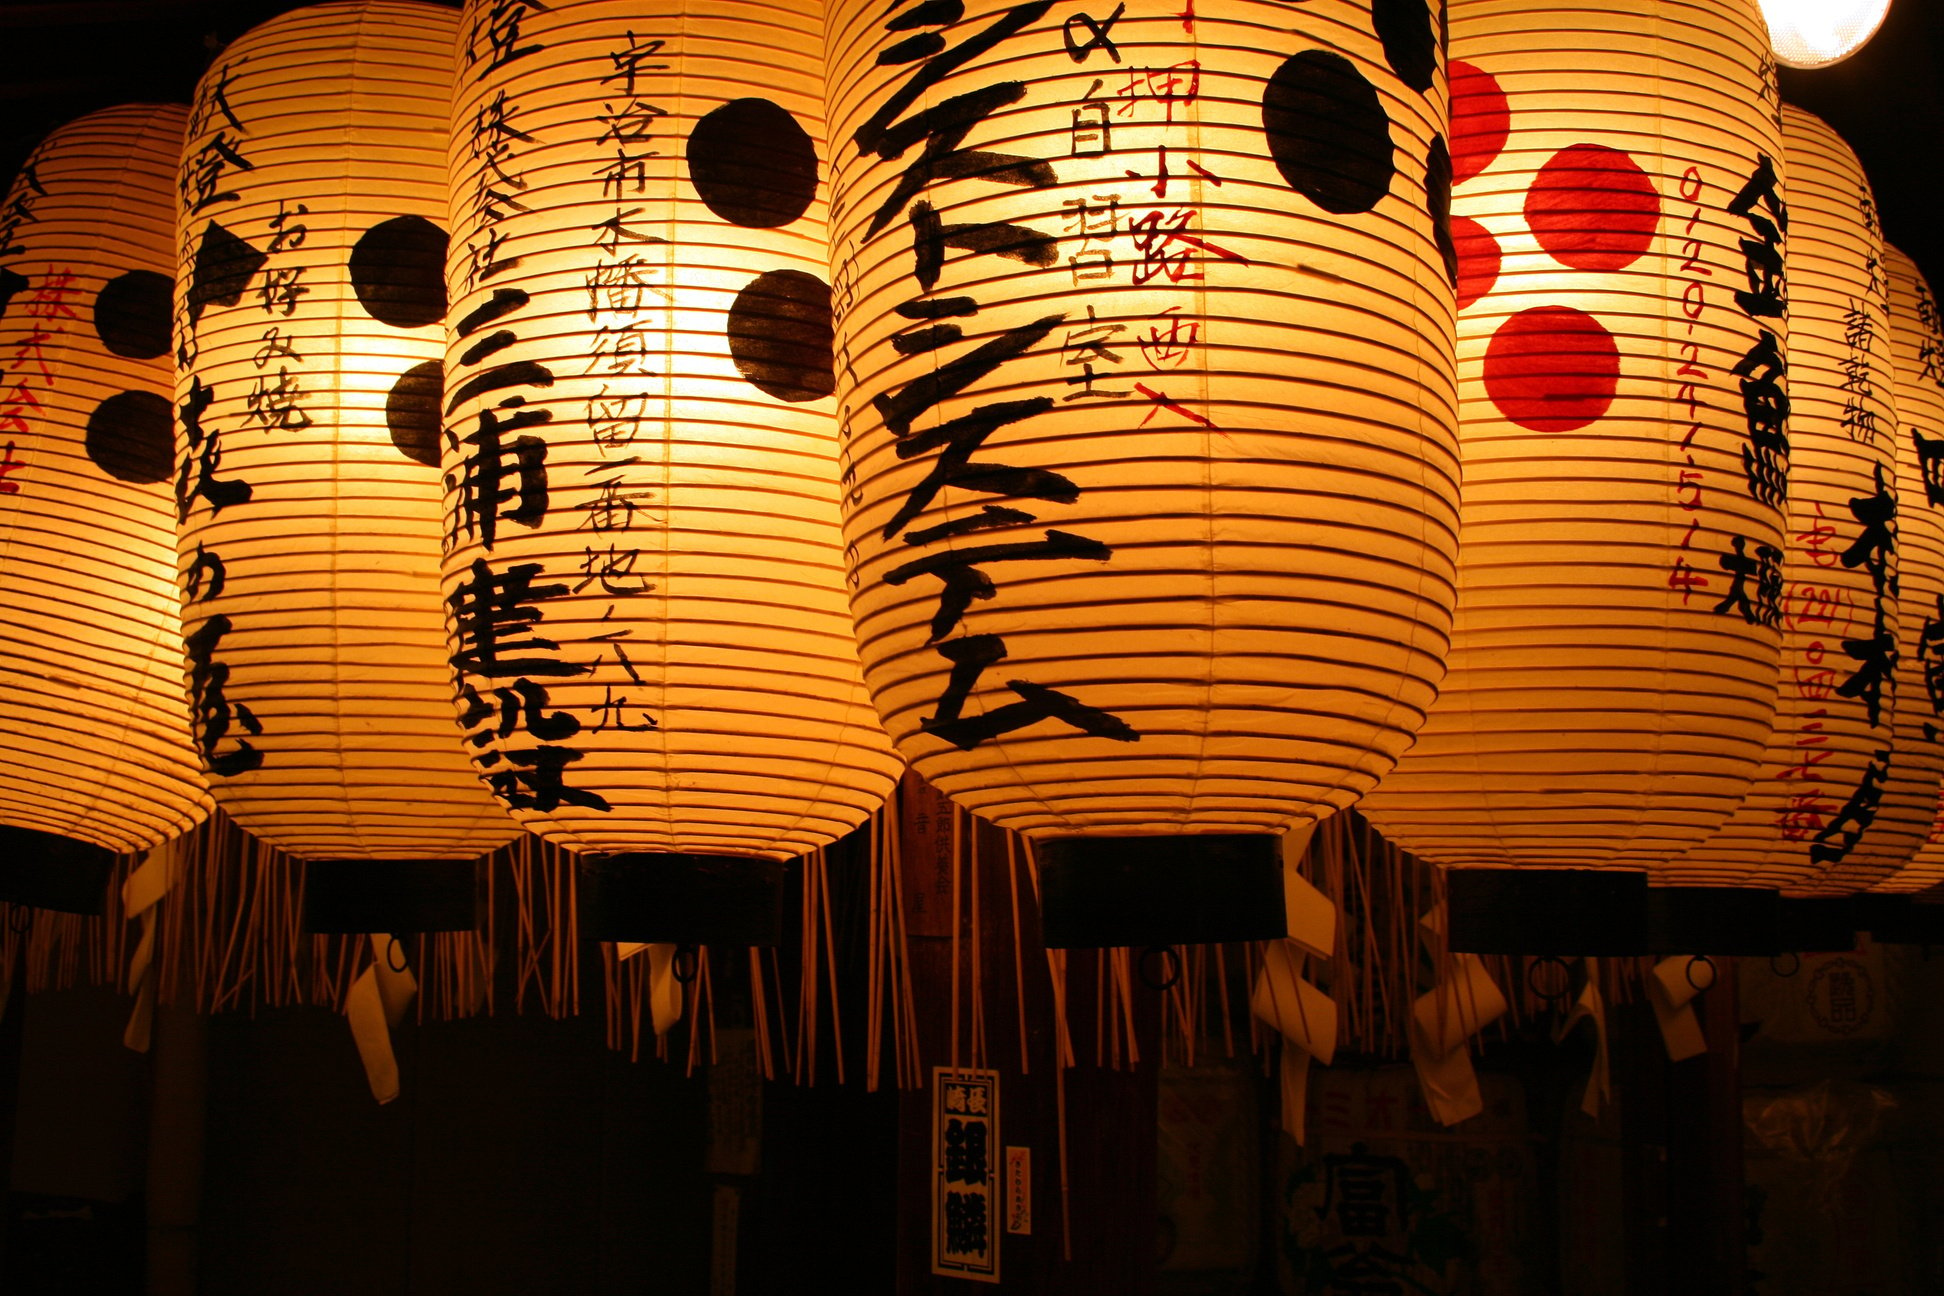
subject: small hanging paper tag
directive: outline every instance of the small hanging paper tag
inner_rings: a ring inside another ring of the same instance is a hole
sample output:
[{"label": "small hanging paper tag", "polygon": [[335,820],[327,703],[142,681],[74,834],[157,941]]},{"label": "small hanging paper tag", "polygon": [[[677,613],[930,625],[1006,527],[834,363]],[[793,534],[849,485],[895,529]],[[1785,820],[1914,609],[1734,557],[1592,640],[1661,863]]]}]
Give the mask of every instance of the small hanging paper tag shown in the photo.
[{"label": "small hanging paper tag", "polygon": [[1463,1047],[1468,1039],[1497,1020],[1508,1010],[1508,1002],[1490,975],[1482,958],[1471,953],[1456,953],[1449,956],[1449,976],[1412,1003],[1412,1028],[1420,1033],[1434,1055],[1441,1057]]},{"label": "small hanging paper tag", "polygon": [[676,945],[672,943],[656,943],[645,947],[649,961],[648,980],[649,1004],[653,1030],[657,1036],[665,1035],[681,1018],[683,1006],[683,989],[675,974]]},{"label": "small hanging paper tag", "polygon": [[401,1089],[390,1030],[402,1022],[416,993],[416,981],[403,960],[403,944],[384,932],[369,935],[373,961],[355,980],[346,998],[345,1011],[374,1099],[382,1105],[396,1099]]},{"label": "small hanging paper tag", "polygon": [[1006,1150],[1006,1233],[1018,1235],[1030,1235],[1032,1231],[1031,1148],[1023,1146],[1008,1146]]},{"label": "small hanging paper tag", "polygon": [[1554,1034],[1555,1043],[1561,1041],[1582,1020],[1590,1022],[1595,1030],[1596,1049],[1595,1056],[1580,1108],[1587,1116],[1597,1119],[1604,1106],[1611,1101],[1611,1085],[1608,1034],[1603,997],[1598,987],[1599,973],[1598,960],[1589,956],[1583,960],[1586,973],[1585,982],[1573,1008]]},{"label": "small hanging paper tag", "polygon": [[1705,1037],[1692,1001],[1703,990],[1714,983],[1714,964],[1703,957],[1678,955],[1660,960],[1645,979],[1645,986],[1669,1059],[1677,1062],[1705,1053],[1707,1049]]},{"label": "small hanging paper tag", "polygon": [[1313,1055],[1324,1065],[1332,1063],[1338,1030],[1338,1010],[1334,1000],[1301,977],[1301,955],[1289,941],[1271,942],[1264,946],[1262,966],[1251,995],[1252,1014],[1277,1030],[1286,1040]]},{"label": "small hanging paper tag", "polygon": [[156,996],[153,962],[157,940],[158,916],[155,909],[179,879],[184,865],[180,837],[148,851],[141,863],[124,878],[121,894],[125,916],[140,920],[140,937],[128,963],[127,988],[136,1001],[122,1038],[126,1048],[146,1053],[151,1045]]},{"label": "small hanging paper tag", "polygon": [[1429,1113],[1441,1125],[1454,1125],[1483,1111],[1482,1095],[1467,1048],[1462,1045],[1442,1055],[1436,1054],[1418,1026],[1414,1017],[1410,1030],[1411,1057]]},{"label": "small hanging paper tag", "polygon": [[374,1099],[381,1105],[395,1100],[400,1093],[399,1076],[374,967],[367,967],[355,980],[347,996],[345,1010],[356,1046]]},{"label": "small hanging paper tag", "polygon": [[384,932],[370,935],[377,986],[383,1004],[387,1026],[394,1030],[402,1024],[417,992],[416,981],[406,961],[404,943]]},{"label": "small hanging paper tag", "polygon": [[[1469,1038],[1502,1016],[1510,1007],[1479,956],[1462,952],[1449,955],[1445,978],[1413,1002],[1409,1032],[1411,1056],[1430,1115],[1443,1126],[1455,1124],[1483,1112],[1482,1095],[1468,1049]],[[1439,905],[1420,917],[1420,924],[1434,936],[1444,931],[1444,909]]]},{"label": "small hanging paper tag", "polygon": [[1309,821],[1294,828],[1281,837],[1282,873],[1287,936],[1305,951],[1319,958],[1330,958],[1334,951],[1337,921],[1336,906],[1322,892],[1300,874],[1299,866],[1307,851],[1318,825]]}]

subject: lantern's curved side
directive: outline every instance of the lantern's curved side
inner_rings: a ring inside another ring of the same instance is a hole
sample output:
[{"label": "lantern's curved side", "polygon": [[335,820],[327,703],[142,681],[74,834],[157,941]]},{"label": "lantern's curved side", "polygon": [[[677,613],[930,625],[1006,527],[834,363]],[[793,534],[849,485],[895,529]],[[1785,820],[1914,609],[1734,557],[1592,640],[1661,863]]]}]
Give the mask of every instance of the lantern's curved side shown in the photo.
[{"label": "lantern's curved side", "polygon": [[[1940,835],[1939,783],[1944,777],[1944,751],[1938,730],[1944,726],[1944,377],[1944,333],[1935,296],[1917,266],[1902,252],[1886,244],[1885,259],[1889,277],[1890,335],[1896,382],[1896,420],[1899,636],[1895,699],[1896,729],[1892,769],[1868,842],[1884,830],[1897,834],[1885,863],[1894,862],[1897,849],[1915,842],[1908,859],[1875,886],[1887,893],[1916,893],[1944,880],[1944,836]],[[1840,875],[1832,880],[1838,890],[1866,880]]]},{"label": "lantern's curved side", "polygon": [[444,407],[446,514],[451,542],[443,571],[462,724],[480,779],[536,834],[593,857],[636,852],[784,860],[828,843],[862,823],[888,796],[900,768],[865,695],[844,597],[830,360],[820,11],[806,0],[733,0],[708,5],[596,3],[525,8],[501,23],[496,4],[467,5],[451,123],[448,396]]},{"label": "lantern's curved side", "polygon": [[7,611],[0,633],[0,823],[124,853],[151,847],[196,825],[212,808],[194,753],[181,675],[181,618],[176,588],[169,421],[169,305],[174,169],[186,118],[179,106],[129,105],[95,112],[58,129],[32,153],[0,209],[0,359],[9,373],[0,401],[0,561]]},{"label": "lantern's curved side", "polygon": [[1624,14],[1599,0],[1533,7],[1520,0],[1454,0],[1450,8],[1454,154],[1453,226],[1459,266],[1460,437],[1464,456],[1458,611],[1448,678],[1417,744],[1359,808],[1393,842],[1442,866],[1645,870],[1705,839],[1735,810],[1757,773],[1775,702],[1781,608],[1777,578],[1787,460],[1779,129],[1754,0],[1648,3]]},{"label": "lantern's curved side", "polygon": [[509,840],[517,829],[474,780],[453,728],[437,567],[442,533],[437,462],[439,368],[443,352],[444,144],[458,16],[448,9],[396,0],[349,0],[286,13],[251,30],[222,53],[200,83],[182,157],[177,300],[180,554],[190,686],[204,759],[219,803],[241,826],[300,858],[429,859],[477,856]]},{"label": "lantern's curved side", "polygon": [[1439,680],[1449,622],[1456,494],[1445,96],[1434,5],[1402,3],[1378,17],[1358,3],[1127,4],[1108,35],[1039,5],[975,2],[955,25],[849,0],[829,10],[838,364],[853,610],[874,699],[899,749],[924,777],[971,811],[1044,842],[1184,835],[1274,843],[1274,833],[1353,803],[1408,746]]},{"label": "lantern's curved side", "polygon": [[1866,840],[1894,753],[1892,662],[1898,631],[1895,536],[1895,404],[1881,238],[1868,181],[1850,148],[1822,120],[1789,106],[1784,109],[1785,185],[1789,223],[1789,532],[1783,557],[1783,678],[1761,777],[1739,809],[1713,838],[1665,866],[1668,878],[1681,885],[1773,886],[1790,895],[1816,891],[1825,876],[1881,873],[1910,851],[1885,835]]}]

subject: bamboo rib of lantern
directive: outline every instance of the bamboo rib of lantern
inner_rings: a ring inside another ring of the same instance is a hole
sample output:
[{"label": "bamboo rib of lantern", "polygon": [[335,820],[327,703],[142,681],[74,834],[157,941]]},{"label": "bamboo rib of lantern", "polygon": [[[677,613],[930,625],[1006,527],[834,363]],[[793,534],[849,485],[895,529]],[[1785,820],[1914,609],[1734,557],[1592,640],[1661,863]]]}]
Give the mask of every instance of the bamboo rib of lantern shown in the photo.
[{"label": "bamboo rib of lantern", "polygon": [[586,1],[535,6],[467,4],[450,143],[452,317],[444,408],[448,601],[465,739],[481,778],[527,827],[590,863],[604,937],[767,944],[777,936],[779,862],[826,844],[862,822],[887,796],[899,767],[864,693],[842,588],[831,364],[819,9],[807,0],[740,0],[703,8]]},{"label": "bamboo rib of lantern", "polygon": [[0,361],[10,373],[0,412],[6,443],[0,459],[0,567],[8,584],[0,660],[0,893],[17,902],[98,911],[111,855],[150,848],[197,825],[211,809],[192,749],[180,669],[181,622],[175,589],[168,366],[173,171],[186,117],[182,108],[141,105],[104,109],[59,128],[32,152],[0,211]]},{"label": "bamboo rib of lantern", "polygon": [[[896,744],[917,771],[960,804],[1039,843],[1047,935],[1052,944],[1140,944],[1281,934],[1277,834],[1351,804],[1408,746],[1439,679],[1449,619],[1456,495],[1445,89],[1432,4],[1319,1],[1296,7],[1236,0],[1184,10],[1169,0],[1130,0],[1106,27],[1037,2],[900,9],[842,0],[828,14],[840,406],[845,419],[845,509],[854,617],[874,700]],[[1242,912],[1216,916],[1218,891]]]},{"label": "bamboo rib of lantern", "polygon": [[[444,142],[458,16],[437,6],[388,0],[346,0],[287,13],[254,28],[225,50],[199,84],[180,169],[180,272],[177,298],[180,544],[190,687],[201,748],[218,801],[245,830],[312,864],[310,890],[363,877],[353,860],[443,875],[511,839],[517,827],[478,785],[453,738],[437,561],[443,528],[438,505],[436,393],[443,346]],[[471,925],[470,914],[365,916],[363,931]]]},{"label": "bamboo rib of lantern", "polygon": [[[1521,901],[1462,915],[1453,932],[1464,948],[1513,948],[1551,941],[1568,953],[1633,952],[1644,939],[1647,871],[1714,833],[1751,787],[1775,706],[1787,461],[1780,141],[1761,25],[1752,0],[1658,3],[1626,15],[1593,0],[1534,9],[1508,0],[1458,0],[1450,9],[1454,119],[1454,240],[1459,256],[1460,437],[1465,459],[1458,608],[1449,675],[1420,739],[1362,809],[1397,844],[1453,872],[1454,907],[1474,888],[1516,888]],[[1533,922],[1528,908],[1543,904],[1556,920]]]},{"label": "bamboo rib of lantern", "polygon": [[1783,681],[1761,779],[1716,836],[1668,866],[1677,883],[1732,881],[1802,895],[1851,878],[1880,877],[1912,852],[1922,828],[1890,824],[1871,834],[1895,748],[1892,669],[1897,635],[1894,429],[1896,423],[1881,238],[1868,181],[1849,147],[1821,120],[1792,107],[1784,108],[1785,192],[1789,217],[1790,371],[1791,397],[1789,535],[1781,573],[1786,588]]}]

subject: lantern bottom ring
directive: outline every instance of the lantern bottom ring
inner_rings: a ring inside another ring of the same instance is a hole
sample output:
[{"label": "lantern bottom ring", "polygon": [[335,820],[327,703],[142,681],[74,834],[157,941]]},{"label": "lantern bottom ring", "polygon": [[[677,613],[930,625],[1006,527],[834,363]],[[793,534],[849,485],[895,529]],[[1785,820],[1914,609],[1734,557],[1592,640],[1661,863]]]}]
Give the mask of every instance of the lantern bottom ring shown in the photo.
[{"label": "lantern bottom ring", "polygon": [[98,915],[104,911],[108,881],[117,855],[114,851],[59,834],[14,826],[0,826],[0,902],[77,914]]},{"label": "lantern bottom ring", "polygon": [[1042,937],[1047,948],[1150,947],[1276,939],[1288,935],[1282,884],[1281,838],[1273,833],[1092,836],[1045,839],[1035,843],[1040,871]]},{"label": "lantern bottom ring", "polygon": [[305,861],[301,929],[311,934],[351,934],[388,933],[393,935],[476,930],[482,925],[484,871],[477,859],[345,859]]},{"label": "lantern bottom ring", "polygon": [[776,946],[782,939],[786,864],[765,858],[666,852],[634,852],[600,856],[584,855],[577,859],[581,935],[594,940],[675,944],[679,946]]}]

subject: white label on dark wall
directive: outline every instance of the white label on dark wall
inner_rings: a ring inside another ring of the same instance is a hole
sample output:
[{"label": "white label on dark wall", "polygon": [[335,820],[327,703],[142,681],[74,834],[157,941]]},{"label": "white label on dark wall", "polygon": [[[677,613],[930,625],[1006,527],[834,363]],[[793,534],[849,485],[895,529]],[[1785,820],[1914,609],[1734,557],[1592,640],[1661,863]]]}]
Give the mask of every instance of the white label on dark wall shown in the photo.
[{"label": "white label on dark wall", "polygon": [[933,1195],[932,1273],[995,1283],[999,1280],[998,1222],[1002,1207],[1000,1182],[993,1158],[999,1144],[999,1078],[995,1071],[933,1068],[932,1144],[934,1172]]}]

